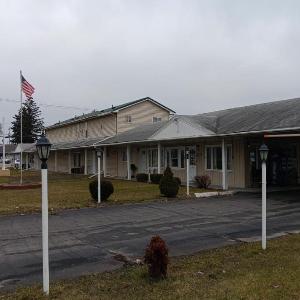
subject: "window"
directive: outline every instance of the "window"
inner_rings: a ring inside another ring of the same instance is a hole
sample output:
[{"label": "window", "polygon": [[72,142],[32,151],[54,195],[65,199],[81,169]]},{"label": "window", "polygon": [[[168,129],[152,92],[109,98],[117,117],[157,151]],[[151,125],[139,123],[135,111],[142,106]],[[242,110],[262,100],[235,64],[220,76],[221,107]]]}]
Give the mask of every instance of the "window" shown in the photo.
[{"label": "window", "polygon": [[[184,169],[186,166],[186,148],[184,147],[180,147],[178,148],[166,148],[164,154],[164,163],[165,167],[170,166],[168,167],[175,168],[179,168]],[[192,160],[190,155],[190,165],[195,165],[195,150],[193,150],[193,158]]]},{"label": "window", "polygon": [[76,168],[81,167],[81,154],[79,153],[73,153],[73,167],[74,167]]},{"label": "window", "polygon": [[[222,147],[220,146],[207,146],[206,149],[206,169],[209,170],[222,170]],[[232,166],[232,146],[227,144],[226,149],[227,156],[226,158],[227,164],[226,168],[228,169],[226,170],[231,170]]]},{"label": "window", "polygon": [[132,122],[132,118],[131,115],[128,115],[124,118],[126,118],[126,122],[128,123],[131,123]]},{"label": "window", "polygon": [[122,153],[122,161],[125,162],[127,161],[127,151],[123,150]]},{"label": "window", "polygon": [[221,170],[222,168],[222,148],[220,147],[214,147],[213,150],[213,169],[217,170]]},{"label": "window", "polygon": [[151,168],[157,168],[158,162],[158,150],[156,149],[149,149],[148,152],[148,166]]},{"label": "window", "polygon": [[227,145],[226,147],[227,153],[227,170],[232,170],[232,147],[231,145]]},{"label": "window", "polygon": [[154,115],[153,119],[153,123],[161,122],[162,118],[161,120],[161,117],[155,117]]},{"label": "window", "polygon": [[185,151],[182,149],[180,153],[181,153],[181,168],[184,168],[185,166],[185,162],[184,164],[185,160]]},{"label": "window", "polygon": [[178,155],[178,149],[171,149],[171,167],[177,167],[179,166],[178,161],[179,160]]}]

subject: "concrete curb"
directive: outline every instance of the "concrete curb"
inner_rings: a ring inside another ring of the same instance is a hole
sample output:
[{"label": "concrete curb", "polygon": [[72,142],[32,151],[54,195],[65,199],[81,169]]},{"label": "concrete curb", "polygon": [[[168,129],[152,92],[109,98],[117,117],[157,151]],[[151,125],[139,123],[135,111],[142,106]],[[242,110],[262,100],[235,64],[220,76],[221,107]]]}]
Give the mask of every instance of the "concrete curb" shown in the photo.
[{"label": "concrete curb", "polygon": [[195,197],[200,198],[204,198],[220,196],[231,196],[235,194],[236,193],[238,192],[235,191],[215,191],[211,192],[197,193],[195,193]]}]

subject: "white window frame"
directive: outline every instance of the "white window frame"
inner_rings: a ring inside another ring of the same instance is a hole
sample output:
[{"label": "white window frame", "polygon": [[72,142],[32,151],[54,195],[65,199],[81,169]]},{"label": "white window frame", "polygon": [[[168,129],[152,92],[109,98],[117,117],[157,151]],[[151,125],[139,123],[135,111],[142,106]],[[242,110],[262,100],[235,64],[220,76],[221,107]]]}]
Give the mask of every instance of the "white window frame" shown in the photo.
[{"label": "white window frame", "polygon": [[[157,169],[158,163],[158,149],[156,148],[148,148],[147,151],[147,164],[148,168],[153,169]],[[155,158],[154,160],[154,152],[156,152],[156,165],[154,162]]]},{"label": "white window frame", "polygon": [[[215,144],[217,145],[205,145],[205,170],[208,171],[213,171],[222,172],[222,168],[220,169],[214,169],[214,163],[213,165],[214,159],[214,151],[211,151],[211,168],[207,168],[207,149],[220,148],[222,149],[222,145]],[[226,158],[226,171],[230,172],[232,171],[233,155],[233,149],[232,144],[227,144],[225,145],[226,149],[226,156],[227,154],[227,149],[230,148],[231,148],[231,169],[227,169],[228,164],[227,157]],[[222,158],[223,160],[223,157]]]},{"label": "white window frame", "polygon": [[[186,147],[184,146],[180,146],[178,147],[169,147],[165,148],[163,154],[164,152],[163,162],[164,160],[164,166],[166,169],[167,165],[167,152],[169,152],[170,165],[168,166],[172,169],[180,170],[184,170],[186,166],[186,163],[185,154],[183,160],[184,160],[183,165],[183,167],[180,166],[182,166],[181,151],[184,151],[184,155],[186,152]],[[173,167],[171,164],[171,151],[173,150],[177,150],[178,160],[178,165],[177,167]]]},{"label": "white window frame", "polygon": [[121,161],[123,162],[127,162],[127,151],[126,150],[122,150],[121,153]]}]

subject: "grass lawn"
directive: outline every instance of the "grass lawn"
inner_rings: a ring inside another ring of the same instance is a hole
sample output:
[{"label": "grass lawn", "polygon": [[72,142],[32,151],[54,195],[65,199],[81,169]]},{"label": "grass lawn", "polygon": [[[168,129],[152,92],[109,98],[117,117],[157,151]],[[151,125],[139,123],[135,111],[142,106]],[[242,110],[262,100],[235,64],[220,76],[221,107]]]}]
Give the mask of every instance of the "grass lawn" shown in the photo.
[{"label": "grass lawn", "polygon": [[[49,210],[54,210],[72,208],[79,208],[97,206],[91,199],[88,188],[90,180],[87,176],[55,173],[49,172]],[[110,204],[129,203],[138,202],[162,198],[160,195],[158,185],[122,180],[110,179],[113,183],[115,191],[106,203]],[[40,211],[41,203],[41,193],[40,189],[31,189],[29,190],[0,190],[0,214],[28,213],[29,212]],[[40,182],[40,172],[36,171],[24,171],[24,182]],[[16,171],[12,171],[12,176],[8,177],[0,177],[0,183],[11,182],[19,183],[19,173]],[[185,192],[185,187],[181,187],[178,197],[182,198],[186,197]],[[189,193],[199,192],[204,191],[200,189],[191,188]]]},{"label": "grass lawn", "polygon": [[[170,265],[168,279],[159,281],[153,281],[149,280],[145,266],[123,268],[118,271],[96,274],[75,279],[62,281],[52,282],[50,286],[50,299],[152,299],[273,299],[300,299],[300,235],[290,235],[269,242],[267,251],[261,251],[259,243],[249,244],[243,244],[202,252],[197,255],[172,259]],[[0,294],[0,299],[48,299],[42,295],[41,285],[19,289],[14,294]]]}]

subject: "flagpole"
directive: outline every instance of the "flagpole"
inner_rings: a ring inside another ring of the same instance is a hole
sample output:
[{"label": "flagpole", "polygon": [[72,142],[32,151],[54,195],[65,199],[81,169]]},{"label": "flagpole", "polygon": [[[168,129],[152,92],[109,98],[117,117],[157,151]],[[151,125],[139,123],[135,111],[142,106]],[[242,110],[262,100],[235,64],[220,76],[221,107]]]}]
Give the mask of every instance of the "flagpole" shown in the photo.
[{"label": "flagpole", "polygon": [[22,72],[20,69],[20,102],[21,106],[20,119],[20,127],[21,125],[20,132],[20,143],[21,147],[20,154],[20,183],[21,185],[23,181],[22,174],[22,169],[23,163],[22,159],[23,151],[23,131],[22,124],[23,126],[22,115]]},{"label": "flagpole", "polygon": [[4,123],[5,125],[5,118],[3,117],[2,129],[3,139],[2,158],[2,170],[5,170],[5,156],[6,158],[5,149],[5,130],[4,125],[5,127]]}]

